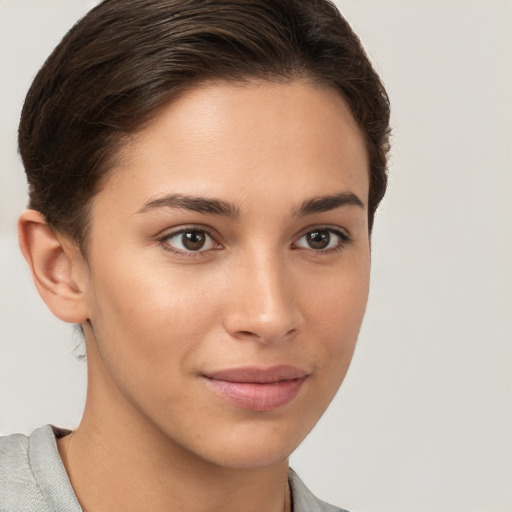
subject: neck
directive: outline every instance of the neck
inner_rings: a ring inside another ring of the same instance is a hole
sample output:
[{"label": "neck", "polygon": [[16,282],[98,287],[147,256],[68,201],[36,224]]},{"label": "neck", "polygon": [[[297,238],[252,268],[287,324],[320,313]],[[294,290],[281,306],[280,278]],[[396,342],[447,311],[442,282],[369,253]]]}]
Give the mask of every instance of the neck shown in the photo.
[{"label": "neck", "polygon": [[[288,512],[291,508],[287,478],[288,466],[287,459],[272,467],[242,469],[238,468],[221,467],[198,457],[172,442],[165,434],[136,414],[121,396],[113,397],[111,404],[103,395],[100,401],[93,390],[89,388],[86,407],[80,425],[72,434],[58,441],[58,447],[75,493],[84,512],[127,512],[145,510],[175,512],[186,510],[190,512],[235,512],[245,511]],[[89,378],[89,383],[96,380]]]}]

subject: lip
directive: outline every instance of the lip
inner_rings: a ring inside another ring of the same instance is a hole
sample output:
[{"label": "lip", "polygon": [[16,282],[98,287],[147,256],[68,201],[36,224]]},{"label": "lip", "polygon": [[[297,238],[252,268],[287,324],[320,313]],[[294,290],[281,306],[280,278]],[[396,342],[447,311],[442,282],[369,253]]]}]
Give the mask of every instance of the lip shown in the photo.
[{"label": "lip", "polygon": [[243,409],[258,411],[266,411],[273,410],[286,405],[293,401],[299,393],[303,383],[308,376],[308,372],[300,368],[288,365],[278,365],[267,368],[249,367],[233,368],[211,372],[203,375],[208,386],[217,394],[232,404]]}]

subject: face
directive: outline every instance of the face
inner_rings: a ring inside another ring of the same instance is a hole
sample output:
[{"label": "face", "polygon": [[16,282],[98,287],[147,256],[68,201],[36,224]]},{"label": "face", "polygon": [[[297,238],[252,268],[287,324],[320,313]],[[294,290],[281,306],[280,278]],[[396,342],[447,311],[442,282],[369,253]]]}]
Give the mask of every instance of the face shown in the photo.
[{"label": "face", "polygon": [[370,259],[367,217],[368,161],[363,137],[340,95],[333,90],[297,82],[288,84],[257,83],[248,85],[211,83],[195,89],[173,103],[122,149],[119,162],[92,203],[86,294],[90,326],[84,323],[91,374],[90,397],[105,414],[121,419],[129,416],[158,432],[170,445],[201,459],[226,467],[264,467],[284,461],[313,427],[335,395],[349,367],[367,301]]}]

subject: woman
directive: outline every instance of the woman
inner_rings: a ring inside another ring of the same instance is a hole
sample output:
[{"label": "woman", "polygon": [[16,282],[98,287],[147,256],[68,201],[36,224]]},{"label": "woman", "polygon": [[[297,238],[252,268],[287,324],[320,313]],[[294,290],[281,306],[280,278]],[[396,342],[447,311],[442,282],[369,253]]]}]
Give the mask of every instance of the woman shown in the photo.
[{"label": "woman", "polygon": [[366,306],[370,263],[370,236],[374,214],[385,190],[390,111],[387,96],[355,34],[330,2],[309,0],[105,0],[72,28],[42,67],[27,95],[20,124],[19,145],[30,188],[30,204],[19,220],[20,245],[42,299],[59,319],[80,325],[85,339],[88,365],[87,399],[82,421],[73,433],[47,424],[28,437],[18,434],[1,438],[1,510],[129,511],[339,511],[315,498],[288,466],[288,457],[318,421],[339,388],[349,366]]}]

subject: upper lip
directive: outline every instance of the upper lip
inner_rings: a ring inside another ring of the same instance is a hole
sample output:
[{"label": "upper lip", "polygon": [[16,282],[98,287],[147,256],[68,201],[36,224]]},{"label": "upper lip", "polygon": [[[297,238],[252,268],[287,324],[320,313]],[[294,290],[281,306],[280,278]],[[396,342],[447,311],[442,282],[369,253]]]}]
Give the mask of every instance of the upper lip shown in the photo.
[{"label": "upper lip", "polygon": [[266,368],[251,366],[232,368],[209,372],[203,375],[207,378],[229,382],[252,383],[270,383],[282,381],[300,379],[307,376],[308,372],[303,369],[289,365],[276,365]]}]

